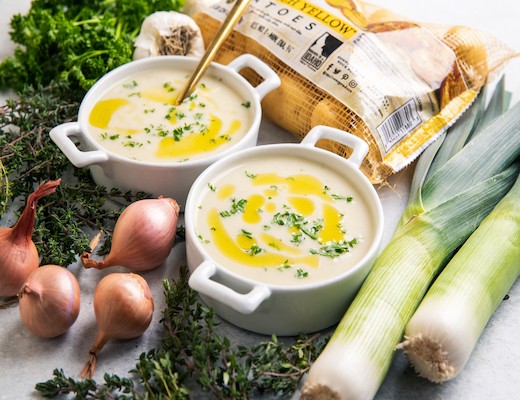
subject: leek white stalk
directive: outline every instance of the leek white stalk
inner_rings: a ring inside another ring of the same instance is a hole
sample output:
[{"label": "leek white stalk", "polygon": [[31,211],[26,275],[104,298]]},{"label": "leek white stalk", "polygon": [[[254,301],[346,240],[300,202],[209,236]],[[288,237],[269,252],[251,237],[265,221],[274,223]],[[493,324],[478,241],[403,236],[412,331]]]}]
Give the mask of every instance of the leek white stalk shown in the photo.
[{"label": "leek white stalk", "polygon": [[427,174],[436,151],[444,155],[443,146],[433,146],[425,152],[417,166],[413,186],[417,192],[413,195],[393,236],[387,246],[378,257],[370,273],[333,334],[326,347],[311,367],[302,390],[302,399],[369,399],[374,397],[391,365],[396,346],[402,339],[406,325],[414,313],[434,278],[446,264],[453,253],[470,235],[512,186],[519,172],[519,165],[514,163],[520,155],[520,103],[475,134],[471,132],[477,120],[475,116],[473,124],[460,124],[466,129],[454,128],[448,135],[472,136],[472,140],[453,141],[463,146],[454,156],[444,157],[444,164],[438,165]]},{"label": "leek white stalk", "polygon": [[453,378],[458,375],[467,362],[489,320],[509,290],[520,275],[520,196],[520,177],[512,189],[483,221],[452,259],[428,291],[424,299],[406,327],[405,340],[399,347],[403,349],[413,366],[420,375],[434,382],[442,382]]}]

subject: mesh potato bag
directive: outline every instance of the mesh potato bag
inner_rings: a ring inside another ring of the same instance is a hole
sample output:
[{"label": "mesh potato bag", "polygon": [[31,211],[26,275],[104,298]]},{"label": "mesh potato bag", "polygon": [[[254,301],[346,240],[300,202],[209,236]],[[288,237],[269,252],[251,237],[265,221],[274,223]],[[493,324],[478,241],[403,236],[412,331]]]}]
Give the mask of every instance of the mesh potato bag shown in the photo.
[{"label": "mesh potato bag", "polygon": [[[409,20],[390,11],[361,1],[346,0],[254,0],[217,55],[216,61],[225,64],[242,54],[249,53],[259,57],[278,73],[282,81],[281,86],[267,95],[262,102],[264,115],[301,140],[314,125],[327,125],[351,132],[369,143],[369,152],[360,169],[374,183],[381,182],[410,163],[463,113],[487,81],[496,77],[505,63],[517,54],[492,36],[468,27],[425,24]],[[232,5],[225,0],[192,17],[200,27],[206,46],[216,34]],[[319,145],[342,156],[349,156],[349,149],[337,142],[323,141]],[[243,74],[254,86],[262,80],[253,71],[245,70]]]}]

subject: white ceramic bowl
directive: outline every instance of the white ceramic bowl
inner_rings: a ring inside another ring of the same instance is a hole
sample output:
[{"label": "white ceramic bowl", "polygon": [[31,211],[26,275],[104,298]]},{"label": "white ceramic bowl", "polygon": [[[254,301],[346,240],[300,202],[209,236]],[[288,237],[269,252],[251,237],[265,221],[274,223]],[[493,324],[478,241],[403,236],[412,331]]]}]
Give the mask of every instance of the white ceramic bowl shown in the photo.
[{"label": "white ceramic bowl", "polygon": [[[218,315],[239,327],[262,334],[293,335],[300,333],[309,333],[321,330],[338,322],[369,272],[379,251],[383,232],[383,211],[378,195],[369,180],[360,172],[359,167],[368,150],[367,144],[356,136],[332,128],[320,126],[312,129],[300,144],[277,144],[260,146],[232,154],[216,162],[202,173],[194,183],[188,195],[185,214],[187,261],[191,273],[189,281],[189,285],[196,290],[208,305],[214,307]],[[244,277],[220,265],[208,253],[197,235],[196,226],[197,211],[201,197],[208,187],[208,182],[214,182],[216,177],[233,167],[253,158],[273,155],[286,156],[294,156],[302,160],[315,160],[337,172],[358,190],[369,211],[374,224],[374,233],[372,242],[361,260],[349,270],[322,282],[310,283],[299,286],[268,284]],[[316,143],[322,138],[338,141],[353,149],[351,156],[347,160],[331,152],[316,147]]]},{"label": "white ceramic bowl", "polygon": [[[88,119],[93,106],[111,86],[125,77],[134,73],[166,67],[191,73],[199,60],[195,57],[169,56],[152,57],[130,62],[115,69],[104,76],[88,91],[80,106],[77,122],[66,123],[53,128],[50,133],[51,138],[76,168],[89,167],[93,178],[97,184],[122,190],[142,191],[157,196],[173,197],[183,209],[189,189],[196,178],[209,165],[228,154],[256,145],[262,113],[260,101],[267,93],[280,85],[280,79],[270,67],[254,56],[246,54],[237,58],[226,66],[213,62],[205,74],[218,78],[244,98],[251,99],[252,123],[245,135],[234,145],[220,152],[204,158],[170,163],[137,161],[116,154],[99,145],[88,132]],[[252,87],[238,72],[247,67],[251,68],[264,79],[258,86]]]}]

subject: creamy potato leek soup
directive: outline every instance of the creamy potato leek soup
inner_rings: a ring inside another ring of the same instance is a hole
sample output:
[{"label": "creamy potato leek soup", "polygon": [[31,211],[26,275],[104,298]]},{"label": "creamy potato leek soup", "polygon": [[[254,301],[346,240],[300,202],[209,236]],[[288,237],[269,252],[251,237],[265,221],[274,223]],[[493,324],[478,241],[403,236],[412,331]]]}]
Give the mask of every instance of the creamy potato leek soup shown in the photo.
[{"label": "creamy potato leek soup", "polygon": [[175,105],[178,94],[188,77],[186,72],[168,68],[159,68],[139,72],[119,82],[104,94],[94,105],[89,116],[89,132],[100,145],[109,150],[122,156],[132,159],[151,162],[179,162],[203,158],[225,150],[241,139],[249,129],[253,119],[249,99],[242,98],[237,92],[225,85],[216,77],[204,76],[191,96],[187,98],[179,105]]},{"label": "creamy potato leek soup", "polygon": [[220,265],[242,276],[266,283],[285,285],[298,285],[312,283],[332,278],[350,269],[366,254],[374,239],[374,221],[360,193],[337,172],[316,162],[294,157],[282,157],[274,155],[262,158],[256,157],[223,173],[206,185],[196,212],[196,232],[201,243],[211,257]]}]

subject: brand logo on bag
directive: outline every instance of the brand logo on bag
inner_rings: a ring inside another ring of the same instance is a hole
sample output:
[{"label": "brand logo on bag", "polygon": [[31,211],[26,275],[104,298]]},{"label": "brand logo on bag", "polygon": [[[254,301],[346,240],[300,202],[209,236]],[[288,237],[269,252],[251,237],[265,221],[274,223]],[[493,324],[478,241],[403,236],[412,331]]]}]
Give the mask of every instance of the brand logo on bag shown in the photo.
[{"label": "brand logo on bag", "polygon": [[342,45],[342,41],[341,41],[332,35],[328,33],[324,33],[316,40],[312,44],[305,52],[301,58],[301,62],[309,67],[315,71],[319,69],[329,57],[332,53]]}]

